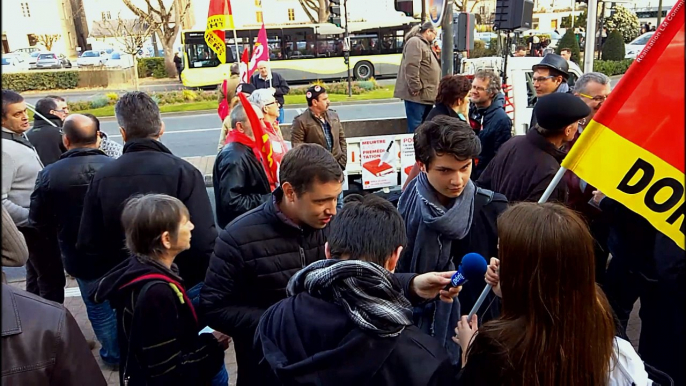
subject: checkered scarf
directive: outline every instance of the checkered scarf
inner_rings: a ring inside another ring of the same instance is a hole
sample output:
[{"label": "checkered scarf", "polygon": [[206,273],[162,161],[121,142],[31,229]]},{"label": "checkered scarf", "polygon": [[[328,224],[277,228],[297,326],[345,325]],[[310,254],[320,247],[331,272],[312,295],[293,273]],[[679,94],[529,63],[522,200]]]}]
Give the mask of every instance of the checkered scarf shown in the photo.
[{"label": "checkered scarf", "polygon": [[294,275],[288,283],[287,291],[289,296],[305,291],[315,297],[332,302],[342,307],[354,323],[361,329],[378,335],[382,337],[391,337],[399,335],[405,327],[412,324],[412,311],[410,302],[404,297],[399,284],[390,272],[376,264],[357,260],[322,260],[311,264]]}]

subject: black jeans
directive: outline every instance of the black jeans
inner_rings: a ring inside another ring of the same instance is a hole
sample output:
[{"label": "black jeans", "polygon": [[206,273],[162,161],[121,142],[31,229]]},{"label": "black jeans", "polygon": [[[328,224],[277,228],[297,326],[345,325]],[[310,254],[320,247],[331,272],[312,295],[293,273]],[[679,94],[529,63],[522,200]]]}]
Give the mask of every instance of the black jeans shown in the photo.
[{"label": "black jeans", "polygon": [[46,299],[60,303],[64,303],[64,290],[66,282],[59,246],[55,237],[47,237],[39,233],[35,228],[27,227],[20,227],[19,229],[25,237],[29,252],[29,258],[26,265],[27,270],[26,289],[27,291],[38,295]]}]

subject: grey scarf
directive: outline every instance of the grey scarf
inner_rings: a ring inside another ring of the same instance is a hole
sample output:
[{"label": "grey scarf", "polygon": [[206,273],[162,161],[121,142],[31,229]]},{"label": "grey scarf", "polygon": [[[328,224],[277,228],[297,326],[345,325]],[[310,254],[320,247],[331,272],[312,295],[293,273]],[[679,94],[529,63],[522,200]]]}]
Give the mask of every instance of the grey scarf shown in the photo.
[{"label": "grey scarf", "polygon": [[403,295],[399,285],[391,273],[385,269],[373,263],[356,260],[322,260],[313,263],[296,273],[289,281],[287,288],[288,297],[301,292],[306,292],[315,297],[332,302],[342,307],[353,322],[361,329],[385,337],[398,336],[406,327],[412,324],[412,315],[411,304]]}]

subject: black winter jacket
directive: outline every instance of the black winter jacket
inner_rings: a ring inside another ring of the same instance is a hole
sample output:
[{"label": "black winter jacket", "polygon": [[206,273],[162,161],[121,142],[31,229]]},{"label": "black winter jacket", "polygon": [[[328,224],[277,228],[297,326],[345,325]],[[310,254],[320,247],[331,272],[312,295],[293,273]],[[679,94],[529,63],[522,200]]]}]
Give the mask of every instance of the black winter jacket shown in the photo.
[{"label": "black winter jacket", "polygon": [[498,93],[488,108],[483,109],[479,109],[472,103],[469,114],[471,119],[481,123],[481,128],[478,134],[481,143],[482,149],[478,158],[478,162],[472,174],[472,179],[477,180],[480,175],[495,156],[501,145],[511,138],[512,134],[512,122],[504,110],[504,94]]},{"label": "black winter jacket", "polygon": [[78,278],[88,276],[88,272],[84,270],[89,264],[84,263],[85,257],[77,251],[76,247],[84,200],[88,187],[94,176],[102,167],[114,160],[98,149],[79,148],[70,150],[63,154],[60,160],[48,166],[39,173],[34,191],[31,196],[31,202],[29,218],[30,224],[46,236],[57,236],[65,269],[71,275]]},{"label": "black winter jacket", "polygon": [[57,127],[52,126],[49,122],[37,116],[33,119],[35,119],[33,128],[26,133],[27,137],[36,150],[44,166],[46,166],[59,160],[61,155],[68,150],[63,145],[61,130],[62,122],[60,118],[50,114],[44,115],[50,122],[54,123]]},{"label": "black winter jacket", "polygon": [[[117,328],[120,351],[120,381],[122,381],[125,368],[130,386],[179,385],[209,385],[212,378],[220,369],[224,360],[223,350],[212,334],[197,335],[202,327],[198,324],[197,317],[190,300],[185,292],[182,279],[174,272],[154,261],[143,261],[136,257],[131,257],[112,270],[100,280],[91,298],[98,303],[108,300],[117,311]],[[147,283],[154,283],[149,286],[142,292]]]},{"label": "black winter jacket", "polygon": [[218,226],[222,229],[237,217],[255,208],[267,200],[271,193],[268,178],[262,165],[253,152],[248,146],[237,142],[232,142],[227,144],[217,156],[213,170],[213,182]]},{"label": "black winter jacket", "polygon": [[282,108],[284,105],[284,95],[288,94],[290,90],[289,86],[285,79],[279,74],[275,72],[271,72],[272,79],[264,80],[261,78],[259,73],[254,74],[251,78],[251,84],[255,86],[256,89],[267,89],[271,87],[275,88],[275,92],[274,96],[276,100]]},{"label": "black winter jacket", "polygon": [[191,221],[195,227],[192,233],[191,248],[181,253],[176,259],[180,274],[189,288],[202,281],[205,275],[216,237],[216,229],[209,198],[207,194],[203,177],[199,170],[186,161],[175,156],[159,141],[152,139],[135,139],[126,143],[121,157],[103,167],[95,176],[88,190],[84,204],[84,210],[79,233],[77,248],[87,253],[89,265],[86,269],[90,276],[83,279],[98,279],[129,256],[124,245],[125,236],[120,220],[124,204],[129,197],[138,194],[159,193],[176,197],[184,203],[190,213]]},{"label": "black winter jacket", "polygon": [[[539,200],[557,172],[564,157],[565,153],[546,140],[536,129],[528,131],[525,136],[518,136],[508,141],[503,145],[477,181],[477,186],[504,194],[511,203],[524,201],[535,202]],[[566,202],[567,191],[565,182],[561,180],[550,196],[549,201]]]}]

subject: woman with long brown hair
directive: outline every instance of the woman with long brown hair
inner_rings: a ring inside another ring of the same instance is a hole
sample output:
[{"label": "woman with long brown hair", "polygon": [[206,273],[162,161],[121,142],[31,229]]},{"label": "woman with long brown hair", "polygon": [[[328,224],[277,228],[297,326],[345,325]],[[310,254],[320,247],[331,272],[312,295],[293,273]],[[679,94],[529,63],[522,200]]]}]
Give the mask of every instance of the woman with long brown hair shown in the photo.
[{"label": "woman with long brown hair", "polygon": [[453,339],[463,347],[463,367],[460,377],[460,385],[491,385],[592,386],[623,384],[647,384],[647,376],[640,360],[628,342],[615,337],[615,320],[605,295],[595,282],[595,262],[592,236],[583,220],[571,210],[559,204],[520,203],[509,208],[498,218],[499,248],[499,260],[494,258],[487,274],[487,282],[496,285],[492,288],[502,299],[501,316],[476,330],[476,315],[469,324],[465,315],[456,328],[457,337]]}]

